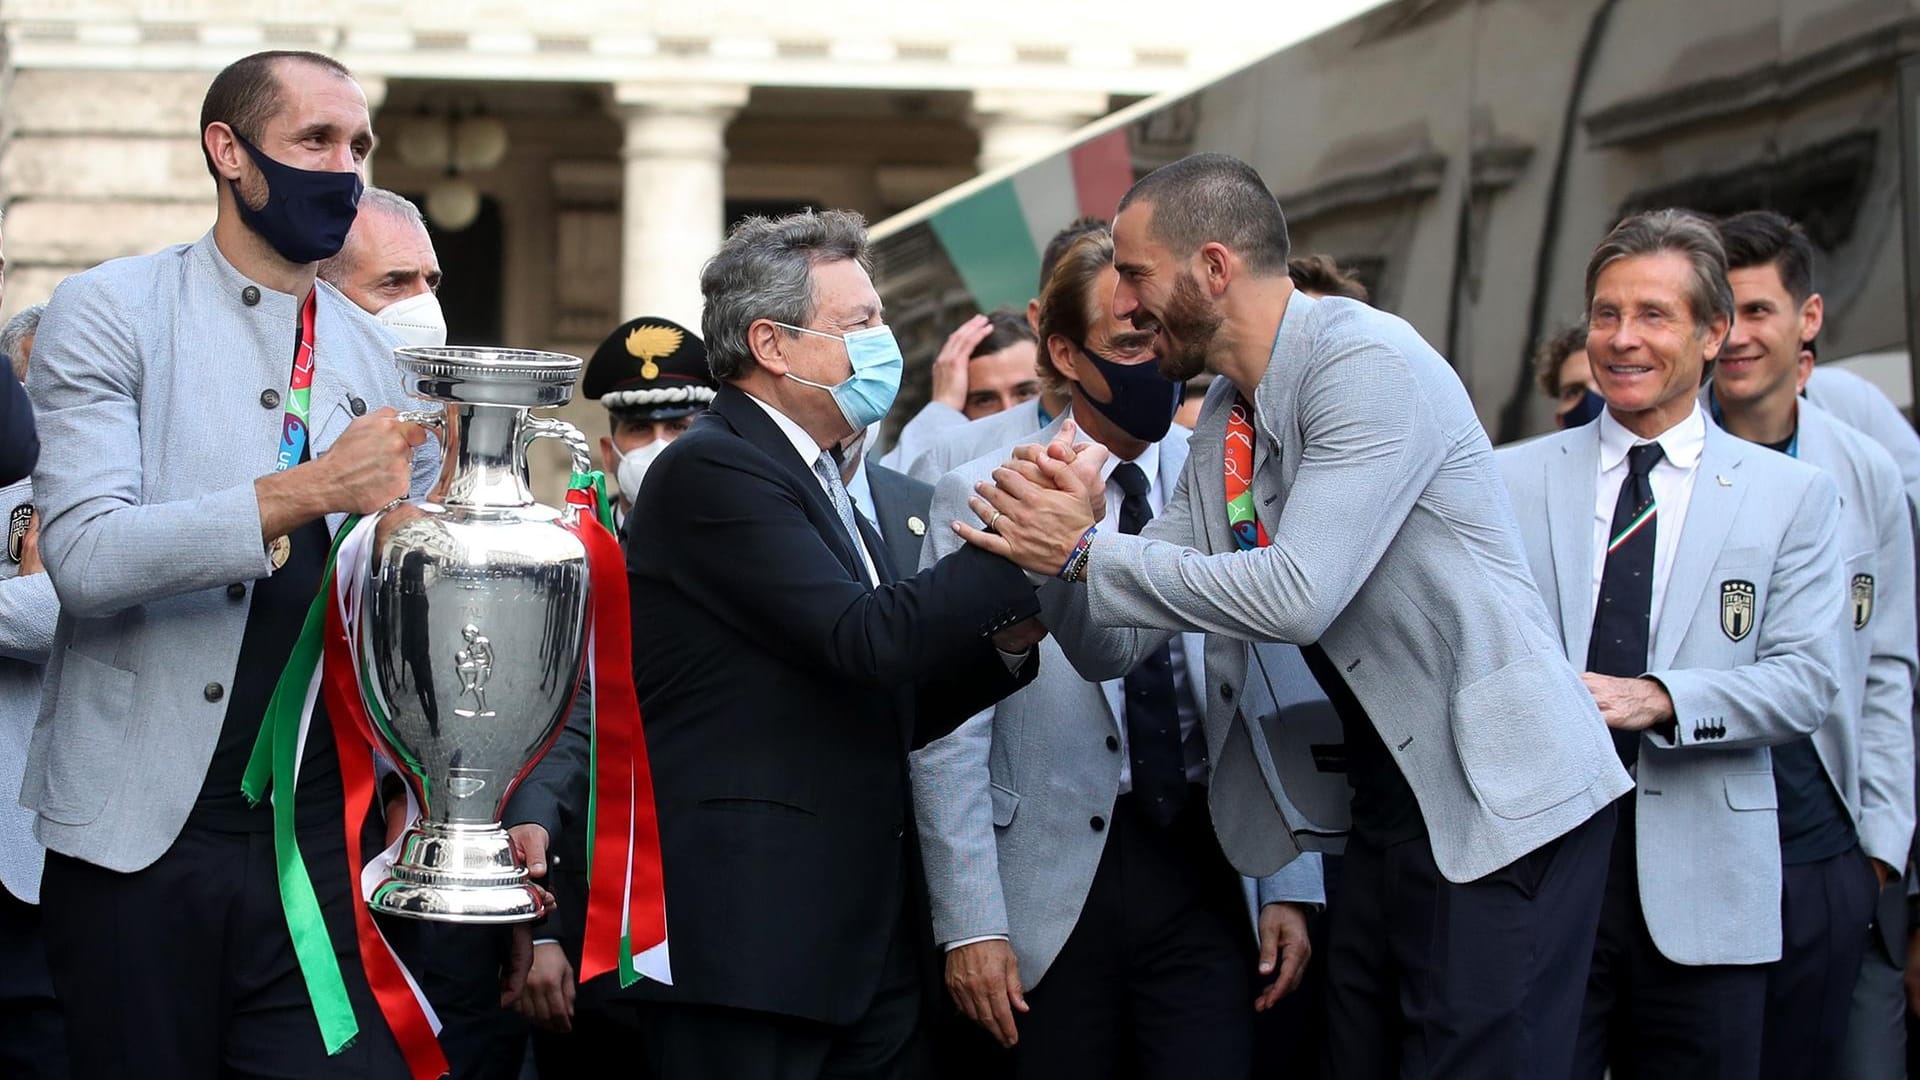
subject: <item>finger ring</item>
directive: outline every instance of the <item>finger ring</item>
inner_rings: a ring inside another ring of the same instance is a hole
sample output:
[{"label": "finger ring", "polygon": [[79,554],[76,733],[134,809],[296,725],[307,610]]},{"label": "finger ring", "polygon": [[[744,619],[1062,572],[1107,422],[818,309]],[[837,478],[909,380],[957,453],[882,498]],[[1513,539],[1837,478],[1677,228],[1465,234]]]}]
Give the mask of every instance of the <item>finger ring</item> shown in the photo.
[{"label": "finger ring", "polygon": [[384,514],[393,510],[405,501],[405,495],[394,499],[384,506],[380,512]]},{"label": "finger ring", "polygon": [[986,527],[989,532],[994,532],[997,521],[1005,514],[1002,511],[996,510],[988,521]]}]

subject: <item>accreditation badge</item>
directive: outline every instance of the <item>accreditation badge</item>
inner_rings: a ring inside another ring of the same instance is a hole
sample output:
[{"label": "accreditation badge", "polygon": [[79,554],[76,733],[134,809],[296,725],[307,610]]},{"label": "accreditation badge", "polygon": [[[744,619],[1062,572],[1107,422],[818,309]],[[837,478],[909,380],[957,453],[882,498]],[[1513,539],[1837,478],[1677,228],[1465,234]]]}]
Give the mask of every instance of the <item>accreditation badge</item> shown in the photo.
[{"label": "accreditation badge", "polygon": [[1721,595],[1720,625],[1727,637],[1734,642],[1742,641],[1750,634],[1755,622],[1756,589],[1752,582],[1741,580],[1722,581]]},{"label": "accreditation badge", "polygon": [[27,502],[14,507],[10,512],[7,539],[7,556],[17,566],[22,560],[26,535],[30,529],[34,512],[33,506]]}]

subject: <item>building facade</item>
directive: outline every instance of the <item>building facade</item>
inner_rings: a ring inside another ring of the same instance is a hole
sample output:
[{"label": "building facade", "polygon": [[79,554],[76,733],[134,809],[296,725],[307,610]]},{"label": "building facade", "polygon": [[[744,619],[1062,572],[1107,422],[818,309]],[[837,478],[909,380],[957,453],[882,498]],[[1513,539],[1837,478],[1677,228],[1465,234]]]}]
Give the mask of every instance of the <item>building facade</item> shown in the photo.
[{"label": "building facade", "polygon": [[[1329,24],[1353,1],[1295,20],[1253,3],[1220,3],[1213,12],[1167,23],[1143,0],[1102,5],[1006,0],[907,5],[831,0],[707,0],[699,5],[627,0],[0,0],[0,200],[9,273],[3,315],[48,296],[62,277],[103,260],[194,239],[210,227],[215,199],[197,144],[199,102],[213,73],[236,57],[264,48],[317,49],[349,65],[366,91],[382,145],[371,161],[372,180],[424,203],[447,278],[442,293],[454,341],[587,352],[622,319],[648,312],[699,325],[698,269],[735,217],[807,206],[853,208],[878,221],[994,167],[1046,150],[1118,105],[1183,86]],[[595,420],[591,407],[573,406],[576,419]]]}]

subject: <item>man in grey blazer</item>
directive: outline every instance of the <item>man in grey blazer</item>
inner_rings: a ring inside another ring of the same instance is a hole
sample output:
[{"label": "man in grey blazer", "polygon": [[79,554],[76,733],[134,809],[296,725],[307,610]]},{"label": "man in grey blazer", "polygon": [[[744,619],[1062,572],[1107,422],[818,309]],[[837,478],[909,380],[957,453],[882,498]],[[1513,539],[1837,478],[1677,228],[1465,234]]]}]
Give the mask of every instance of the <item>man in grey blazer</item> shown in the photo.
[{"label": "man in grey blazer", "polygon": [[[1814,363],[1801,346],[1818,335],[1824,315],[1823,299],[1813,288],[1813,246],[1793,222],[1771,211],[1750,211],[1719,221],[1736,313],[1732,329],[1702,400],[1727,432],[1819,467],[1841,492],[1840,542],[1846,582],[1842,608],[1847,614],[1840,689],[1818,731],[1773,747],[1783,865],[1783,958],[1769,967],[1762,1075],[1784,1078],[1837,1073],[1854,995],[1833,991],[1858,984],[1881,891],[1900,892],[1915,816],[1913,706],[1915,657],[1914,552],[1909,508],[1898,467],[1885,449],[1797,394]],[[1897,1012],[1903,996],[1883,964],[1880,974],[1881,1005]]]},{"label": "man in grey blazer", "polygon": [[[1253,1017],[1297,984],[1310,950],[1300,904],[1323,901],[1317,856],[1299,859],[1256,883],[1257,938],[1235,873],[1214,838],[1204,799],[1207,776],[1201,634],[1180,635],[1123,677],[1095,683],[1081,678],[1049,640],[1034,683],[913,755],[914,794],[936,939],[946,951],[947,988],[962,1011],[1012,1051],[1011,1075],[1022,1077],[1245,1076],[1252,1066]],[[1070,415],[1086,436],[1108,448],[1106,525],[1135,530],[1169,501],[1187,460],[1187,431],[1171,426],[1180,388],[1159,375],[1146,334],[1111,316],[1112,240],[1104,231],[1084,236],[1064,255],[1041,301],[1042,364],[1069,391]],[[965,514],[967,497],[1012,451],[1011,443],[944,476],[936,490],[936,517],[949,522]],[[943,528],[926,547],[924,566],[961,547],[960,537]],[[1067,424],[1064,417],[1021,442],[1045,445]]]},{"label": "man in grey blazer", "polygon": [[1574,1075],[1758,1077],[1768,964],[1781,955],[1781,868],[1776,785],[1768,747],[1802,739],[1825,721],[1845,666],[1840,619],[1843,583],[1834,481],[1814,467],[1734,438],[1710,422],[1696,400],[1701,372],[1726,338],[1733,306],[1721,243],[1711,224],[1688,213],[1661,210],[1623,221],[1596,249],[1588,265],[1589,357],[1608,409],[1596,422],[1502,451],[1497,455],[1521,523],[1527,557],[1567,656],[1580,664],[1638,784],[1622,804]]},{"label": "man in grey blazer", "polygon": [[21,795],[49,852],[42,885],[45,933],[56,987],[67,1008],[74,1072],[90,1078],[244,1075],[403,1076],[406,1068],[371,996],[352,941],[360,888],[344,857],[343,808],[339,761],[323,711],[316,711],[297,788],[296,828],[357,1023],[357,1038],[328,1054],[281,909],[270,807],[247,805],[239,784],[270,696],[321,581],[331,531],[346,514],[377,511],[428,487],[438,460],[422,429],[395,418],[403,399],[387,332],[314,274],[318,260],[337,250],[353,218],[372,135],[364,94],[338,62],[314,53],[262,53],[239,60],[215,77],[204,101],[201,146],[219,195],[215,226],[201,241],[102,265],[63,281],[44,315],[29,376],[46,448],[35,476],[43,559],[62,606]]},{"label": "man in grey blazer", "polygon": [[[989,530],[958,522],[964,537],[1033,571],[1075,579],[1043,590],[1044,617],[1083,676],[1113,678],[1176,631],[1205,631],[1212,812],[1226,853],[1244,874],[1266,875],[1344,821],[1344,787],[1309,784],[1319,757],[1339,757],[1351,784],[1352,831],[1327,951],[1330,1065],[1342,1076],[1550,1076],[1568,1069],[1581,996],[1577,977],[1591,948],[1617,796],[1629,787],[1590,695],[1564,657],[1530,578],[1489,444],[1458,377],[1404,321],[1353,301],[1301,296],[1288,278],[1285,220],[1258,173],[1225,155],[1194,155],[1148,175],[1124,198],[1116,225],[1116,314],[1153,333],[1163,372],[1180,379],[1208,369],[1220,374],[1196,429],[1180,490],[1141,536],[1084,533],[1092,515],[1085,460],[1057,442],[997,475],[971,506]],[[1339,715],[1345,738],[1275,754],[1288,731],[1248,724],[1249,642],[1296,643]]]}]

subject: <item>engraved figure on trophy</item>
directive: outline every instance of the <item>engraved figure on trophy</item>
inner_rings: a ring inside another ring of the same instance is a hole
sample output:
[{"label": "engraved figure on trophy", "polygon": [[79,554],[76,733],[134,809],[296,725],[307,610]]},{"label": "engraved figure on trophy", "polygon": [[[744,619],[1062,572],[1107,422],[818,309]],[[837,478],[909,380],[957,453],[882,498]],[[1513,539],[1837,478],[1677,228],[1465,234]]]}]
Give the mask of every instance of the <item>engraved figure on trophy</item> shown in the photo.
[{"label": "engraved figure on trophy", "polygon": [[462,717],[490,717],[496,715],[486,707],[485,689],[493,671],[493,653],[491,643],[472,623],[462,628],[462,637],[467,647],[455,653],[456,668],[462,680],[461,694],[473,697],[475,709],[456,709],[455,714]]}]

